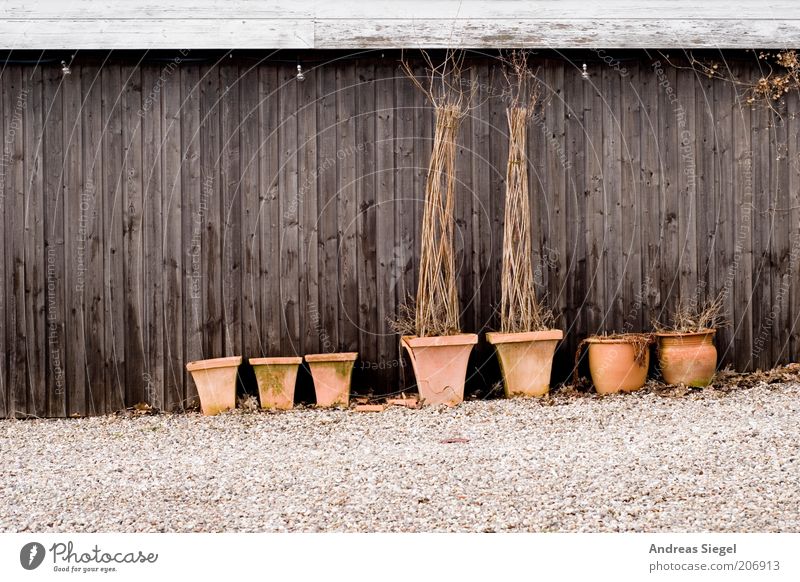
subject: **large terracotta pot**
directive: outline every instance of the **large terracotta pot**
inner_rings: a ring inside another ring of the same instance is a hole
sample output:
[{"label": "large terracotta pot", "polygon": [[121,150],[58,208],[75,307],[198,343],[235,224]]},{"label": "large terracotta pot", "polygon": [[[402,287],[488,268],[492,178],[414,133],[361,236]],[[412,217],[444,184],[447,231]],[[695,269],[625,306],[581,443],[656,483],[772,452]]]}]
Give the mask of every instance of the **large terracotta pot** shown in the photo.
[{"label": "large terracotta pot", "polygon": [[495,346],[499,359],[504,380],[505,397],[526,396],[543,396],[548,394],[554,354],[558,343],[564,336],[562,330],[545,330],[543,331],[516,333],[501,333],[491,332],[486,334],[487,341]]},{"label": "large terracotta pot", "polygon": [[649,339],[645,340],[646,336],[635,334],[624,334],[617,336],[605,337],[601,336],[591,337],[584,340],[589,346],[589,364],[592,381],[598,394],[608,394],[624,391],[634,391],[643,387],[646,380],[649,364]]},{"label": "large terracotta pot", "polygon": [[278,409],[287,410],[293,407],[295,387],[298,369],[302,361],[302,357],[269,357],[265,358],[252,358],[248,361],[253,367],[258,386],[261,407],[265,409]]},{"label": "large terracotta pot", "polygon": [[452,406],[462,403],[468,362],[472,348],[477,342],[478,338],[477,334],[457,334],[459,335],[426,337],[406,336],[401,337],[401,344],[407,351],[411,360],[419,392],[421,405],[444,404]]},{"label": "large terracotta pot", "polygon": [[242,356],[236,356],[196,361],[187,363],[186,367],[195,382],[200,400],[202,413],[206,415],[214,415],[235,408],[236,392],[236,387],[238,368],[242,361]]},{"label": "large terracotta pot", "polygon": [[660,332],[656,334],[658,341],[658,358],[661,371],[666,383],[671,384],[682,384],[695,387],[704,387],[710,385],[716,371],[717,359],[717,352],[713,342],[716,330],[709,329],[699,332],[690,333],[670,332]]},{"label": "large terracotta pot", "polygon": [[349,400],[351,379],[354,363],[358,356],[356,352],[340,353],[310,354],[304,357],[308,363],[314,383],[317,403],[317,407],[334,407],[341,406],[346,408],[349,404]]}]

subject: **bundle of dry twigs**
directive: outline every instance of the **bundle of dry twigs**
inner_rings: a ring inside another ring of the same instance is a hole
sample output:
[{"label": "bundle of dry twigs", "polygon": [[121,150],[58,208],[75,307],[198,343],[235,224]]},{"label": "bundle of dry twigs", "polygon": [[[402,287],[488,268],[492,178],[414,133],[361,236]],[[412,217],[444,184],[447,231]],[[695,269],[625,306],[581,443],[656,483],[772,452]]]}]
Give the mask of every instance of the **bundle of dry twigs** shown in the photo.
[{"label": "bundle of dry twigs", "polygon": [[435,125],[433,147],[427,174],[421,242],[420,272],[414,312],[413,326],[398,321],[395,328],[412,328],[417,336],[450,335],[460,333],[460,309],[456,281],[454,247],[454,227],[456,139],[461,122],[470,107],[475,86],[464,82],[463,52],[448,51],[442,63],[435,66],[429,55],[423,52],[426,65],[425,76],[420,80],[406,60],[402,61],[403,70],[409,78],[426,96],[435,109]]},{"label": "bundle of dry twigs", "polygon": [[528,67],[527,56],[524,52],[514,52],[507,60],[504,68],[508,106],[506,111],[509,130],[509,151],[506,178],[505,220],[503,246],[501,293],[501,331],[507,333],[534,331],[548,328],[552,322],[552,313],[548,311],[537,301],[532,258],[530,195],[529,191],[527,157],[527,128],[540,96],[540,86],[534,74]]}]

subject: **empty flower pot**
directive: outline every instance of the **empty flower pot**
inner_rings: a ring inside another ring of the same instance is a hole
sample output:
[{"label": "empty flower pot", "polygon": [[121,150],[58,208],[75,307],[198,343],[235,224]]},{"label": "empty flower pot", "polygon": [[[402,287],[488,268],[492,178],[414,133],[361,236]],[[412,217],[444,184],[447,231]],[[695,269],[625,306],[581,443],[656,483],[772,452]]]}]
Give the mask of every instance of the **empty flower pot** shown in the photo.
[{"label": "empty flower pot", "polygon": [[694,387],[704,387],[710,385],[716,371],[717,361],[717,352],[713,342],[716,330],[710,329],[702,331],[689,333],[675,332],[660,332],[656,334],[658,343],[658,361],[665,382],[669,384],[682,384]]},{"label": "empty flower pot", "polygon": [[589,343],[589,364],[592,381],[598,394],[609,394],[624,391],[634,391],[643,387],[646,380],[649,364],[649,349],[650,339],[645,336],[632,334],[626,335],[607,337],[600,336],[587,338],[585,342]]},{"label": "empty flower pot", "polygon": [[449,406],[457,405],[463,401],[467,367],[471,351],[478,339],[477,334],[457,334],[459,335],[426,337],[406,336],[401,337],[401,344],[407,351],[411,360],[419,392],[421,405],[445,404]]},{"label": "empty flower pot", "polygon": [[293,408],[296,380],[299,367],[302,362],[302,357],[268,357],[264,358],[251,358],[248,362],[252,365],[257,382],[261,407],[265,409],[274,409],[287,410]]},{"label": "empty flower pot", "polygon": [[350,385],[354,363],[358,356],[357,352],[310,354],[304,357],[309,366],[314,384],[317,406],[322,407],[345,407],[349,406]]},{"label": "empty flower pot", "polygon": [[195,361],[187,363],[186,367],[195,382],[200,400],[202,413],[206,415],[213,415],[235,408],[237,375],[239,366],[242,361],[242,356],[236,356]]},{"label": "empty flower pot", "polygon": [[548,394],[554,354],[558,343],[563,337],[562,330],[545,330],[541,331],[516,333],[501,333],[491,332],[486,334],[487,341],[495,346],[503,375],[506,397],[525,396],[543,396]]}]

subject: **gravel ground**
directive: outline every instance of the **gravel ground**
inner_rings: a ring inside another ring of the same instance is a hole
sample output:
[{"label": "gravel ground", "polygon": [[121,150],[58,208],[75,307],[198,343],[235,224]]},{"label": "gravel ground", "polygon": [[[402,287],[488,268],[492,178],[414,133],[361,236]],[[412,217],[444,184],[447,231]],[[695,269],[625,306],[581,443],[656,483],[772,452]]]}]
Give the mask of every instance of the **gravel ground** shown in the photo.
[{"label": "gravel ground", "polygon": [[207,418],[194,414],[55,420],[0,421],[0,531],[15,531],[707,531],[800,531],[800,384],[780,384],[731,391],[693,391],[679,398],[645,392],[604,398],[558,396],[548,401],[506,400],[468,402],[454,409],[407,410],[395,407],[381,413],[305,410],[282,413],[233,413]]}]

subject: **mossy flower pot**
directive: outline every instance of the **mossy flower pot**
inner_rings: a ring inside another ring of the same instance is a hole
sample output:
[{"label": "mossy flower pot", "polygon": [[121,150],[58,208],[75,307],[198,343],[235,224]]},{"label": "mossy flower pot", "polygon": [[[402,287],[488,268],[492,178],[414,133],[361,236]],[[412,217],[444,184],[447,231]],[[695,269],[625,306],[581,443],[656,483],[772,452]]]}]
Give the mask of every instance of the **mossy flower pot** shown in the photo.
[{"label": "mossy flower pot", "polygon": [[242,361],[242,356],[236,356],[195,361],[187,363],[186,367],[195,382],[200,400],[202,413],[206,415],[215,415],[221,412],[235,408],[238,368]]},{"label": "mossy flower pot", "polygon": [[689,333],[675,332],[660,332],[656,334],[658,345],[658,362],[665,382],[669,384],[681,384],[694,387],[704,387],[710,384],[716,372],[717,360],[717,351],[713,342],[716,330],[711,329]]},{"label": "mossy flower pot", "polygon": [[304,356],[309,366],[314,384],[318,407],[348,407],[349,400],[351,380],[354,363],[358,356],[356,352],[311,354]]},{"label": "mossy flower pot", "polygon": [[487,341],[495,346],[503,375],[505,395],[510,398],[519,396],[538,397],[546,395],[549,390],[554,353],[559,341],[563,338],[563,331],[554,329],[533,332],[511,333],[490,332],[486,334]]},{"label": "mossy flower pot", "polygon": [[258,385],[261,408],[266,409],[287,410],[293,408],[296,381],[299,367],[302,362],[302,357],[267,357],[265,358],[250,358],[249,362],[253,368]]},{"label": "mossy flower pot", "polygon": [[408,353],[412,364],[420,397],[420,405],[431,405],[444,404],[452,407],[463,401],[467,367],[471,350],[478,340],[477,334],[457,334],[459,335],[426,337],[406,336],[401,337],[401,344]]},{"label": "mossy flower pot", "polygon": [[589,363],[591,379],[598,394],[607,394],[635,391],[643,387],[646,381],[649,364],[649,348],[650,340],[636,334],[622,334],[618,336],[597,336],[588,338],[584,341],[589,344]]}]

